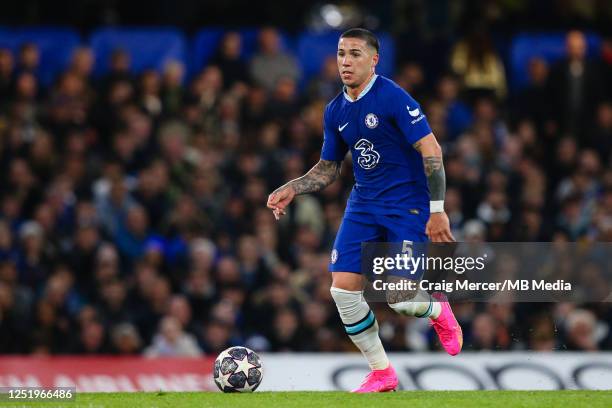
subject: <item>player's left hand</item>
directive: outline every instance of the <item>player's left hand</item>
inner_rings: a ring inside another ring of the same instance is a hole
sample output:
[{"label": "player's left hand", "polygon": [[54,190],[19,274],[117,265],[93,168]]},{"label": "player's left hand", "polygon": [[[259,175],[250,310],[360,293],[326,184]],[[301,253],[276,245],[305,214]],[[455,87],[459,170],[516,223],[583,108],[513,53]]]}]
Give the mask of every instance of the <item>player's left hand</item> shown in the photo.
[{"label": "player's left hand", "polygon": [[426,234],[432,242],[455,242],[455,239],[451,232],[449,220],[447,214],[444,212],[440,212],[438,213],[432,213],[426,225]]}]

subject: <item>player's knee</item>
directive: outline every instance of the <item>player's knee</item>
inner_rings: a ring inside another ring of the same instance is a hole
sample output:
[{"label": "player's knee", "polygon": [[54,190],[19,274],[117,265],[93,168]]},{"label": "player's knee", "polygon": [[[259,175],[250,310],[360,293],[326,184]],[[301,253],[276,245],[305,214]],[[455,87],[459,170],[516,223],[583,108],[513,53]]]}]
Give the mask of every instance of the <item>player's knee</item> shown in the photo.
[{"label": "player's knee", "polygon": [[362,275],[350,272],[332,272],[332,285],[333,287],[350,291],[362,291],[363,287],[363,279]]}]

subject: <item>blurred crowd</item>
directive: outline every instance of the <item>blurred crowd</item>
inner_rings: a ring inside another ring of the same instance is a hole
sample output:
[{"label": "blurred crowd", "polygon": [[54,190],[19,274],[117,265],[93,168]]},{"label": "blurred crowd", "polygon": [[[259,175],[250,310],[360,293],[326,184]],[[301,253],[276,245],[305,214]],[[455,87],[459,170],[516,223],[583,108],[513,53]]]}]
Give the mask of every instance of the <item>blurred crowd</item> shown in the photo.
[{"label": "blurred crowd", "polygon": [[[241,36],[228,32],[210,64],[191,79],[179,63],[169,62],[163,72],[145,71],[135,76],[130,72],[130,55],[118,49],[112,56],[108,73],[101,78],[91,75],[95,57],[87,47],[76,50],[69,68],[46,90],[39,83],[39,50],[28,43],[16,55],[0,48],[0,352],[41,354],[198,355],[218,352],[231,345],[243,344],[256,350],[285,351],[352,351],[329,294],[328,256],[353,182],[350,158],[346,158],[341,178],[321,193],[298,197],[279,223],[265,206],[268,193],[285,182],[301,175],[319,160],[322,137],[322,114],[325,104],[341,90],[334,56],[326,60],[318,77],[305,82],[291,50],[281,50],[276,30],[262,29],[258,53],[249,61],[240,60]],[[584,34],[575,30],[567,35],[566,58],[552,65],[538,58],[529,61],[529,85],[522,90],[510,89],[501,58],[485,31],[475,30],[456,43],[443,75],[433,79],[419,62],[402,62],[394,79],[421,103],[443,148],[448,187],[445,206],[456,238],[500,241],[609,241],[612,237],[612,40],[604,41],[599,59],[587,59]],[[604,304],[528,304],[462,303],[455,306],[465,334],[465,350],[585,350],[612,349],[612,311]],[[381,304],[376,308],[383,341],[389,350],[433,350],[439,348],[425,319],[403,318]]]}]

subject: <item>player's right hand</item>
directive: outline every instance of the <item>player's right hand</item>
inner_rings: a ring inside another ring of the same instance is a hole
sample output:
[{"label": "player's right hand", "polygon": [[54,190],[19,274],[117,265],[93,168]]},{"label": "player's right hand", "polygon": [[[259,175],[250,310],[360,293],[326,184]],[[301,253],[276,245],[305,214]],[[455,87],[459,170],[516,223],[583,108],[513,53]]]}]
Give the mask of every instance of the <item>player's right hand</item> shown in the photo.
[{"label": "player's right hand", "polygon": [[289,184],[285,184],[270,194],[267,201],[267,207],[272,209],[274,215],[276,220],[279,220],[281,216],[286,213],[285,209],[293,199],[296,194],[294,188]]}]

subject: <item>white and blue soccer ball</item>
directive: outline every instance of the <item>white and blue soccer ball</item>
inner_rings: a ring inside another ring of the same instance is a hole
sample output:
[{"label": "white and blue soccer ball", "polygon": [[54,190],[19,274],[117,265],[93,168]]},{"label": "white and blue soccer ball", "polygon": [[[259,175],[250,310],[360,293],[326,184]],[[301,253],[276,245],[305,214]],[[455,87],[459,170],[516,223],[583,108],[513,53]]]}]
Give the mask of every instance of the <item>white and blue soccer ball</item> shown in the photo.
[{"label": "white and blue soccer ball", "polygon": [[256,390],[261,383],[263,376],[263,372],[260,357],[253,351],[245,347],[239,346],[231,347],[221,352],[215,360],[213,376],[215,383],[220,390],[227,393],[232,392],[252,392]]}]

